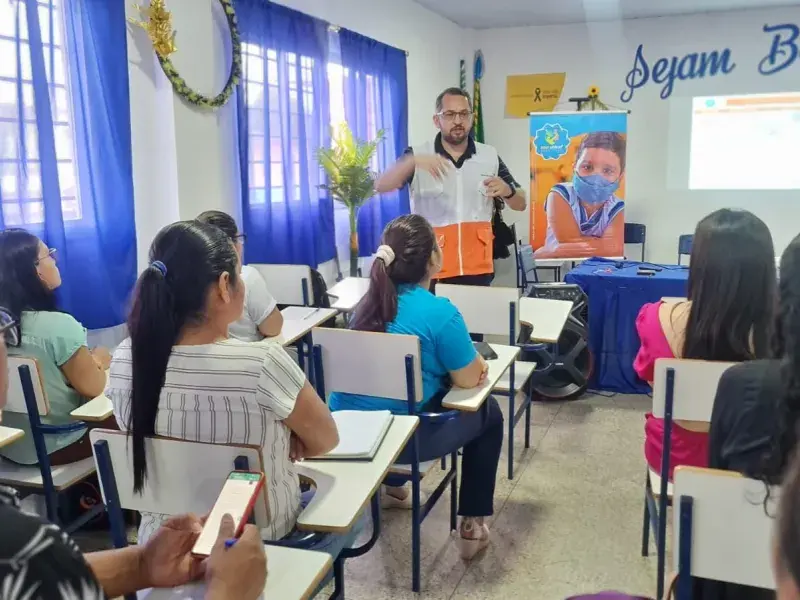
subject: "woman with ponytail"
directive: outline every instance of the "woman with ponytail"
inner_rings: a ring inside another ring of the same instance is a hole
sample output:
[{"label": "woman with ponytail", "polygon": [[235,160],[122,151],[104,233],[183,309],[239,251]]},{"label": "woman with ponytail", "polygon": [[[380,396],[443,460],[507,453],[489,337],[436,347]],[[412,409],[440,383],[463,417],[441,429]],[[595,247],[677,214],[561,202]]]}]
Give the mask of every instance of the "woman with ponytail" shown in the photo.
[{"label": "woman with ponytail", "polygon": [[[422,401],[416,408],[417,412],[441,412],[441,400],[453,384],[466,389],[476,387],[486,379],[487,365],[475,350],[461,313],[446,299],[434,296],[429,290],[431,279],[441,268],[442,256],[433,229],[423,217],[413,214],[398,217],[387,225],[371,271],[369,290],[356,309],[351,325],[355,330],[414,335],[420,339],[421,363],[423,386]],[[489,532],[485,519],[493,514],[493,495],[503,436],[503,417],[496,399],[489,396],[487,412],[463,413],[443,423],[422,422],[418,431],[420,461],[433,460],[463,448],[459,509],[462,517],[459,542],[462,558],[469,559],[489,544]],[[408,403],[389,399],[333,392],[328,400],[332,410],[388,410],[395,414],[408,414]],[[408,480],[395,477],[386,480],[388,506],[410,508],[409,493],[402,485]],[[396,462],[410,464],[411,453],[406,448]]]},{"label": "woman with ponytail", "polygon": [[[150,263],[138,280],[128,324],[130,335],[114,353],[106,394],[112,401],[119,426],[130,434],[135,490],[141,490],[149,475],[145,443],[147,435],[223,444],[256,444],[264,447],[267,487],[271,517],[269,527],[261,532],[265,539],[276,540],[290,533],[301,508],[299,481],[292,459],[324,454],[338,444],[338,432],[329,411],[306,380],[304,374],[277,343],[268,341],[254,344],[228,338],[228,326],[241,317],[245,293],[237,252],[230,238],[217,227],[193,221],[170,224],[157,235],[150,249]],[[164,518],[160,515],[143,514],[138,543],[143,544]]]}]

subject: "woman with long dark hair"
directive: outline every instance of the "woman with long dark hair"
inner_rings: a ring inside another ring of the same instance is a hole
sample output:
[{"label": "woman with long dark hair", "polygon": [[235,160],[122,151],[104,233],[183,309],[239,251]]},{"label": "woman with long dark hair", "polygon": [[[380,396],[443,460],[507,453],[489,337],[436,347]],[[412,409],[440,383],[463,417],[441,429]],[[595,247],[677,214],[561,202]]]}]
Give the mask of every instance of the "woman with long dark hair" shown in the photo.
[{"label": "woman with long dark hair", "polygon": [[[0,232],[0,306],[7,310],[19,326],[18,346],[8,348],[9,355],[36,358],[50,409],[49,414],[41,418],[44,424],[60,425],[74,422],[69,414],[87,400],[102,394],[106,379],[104,371],[109,367],[110,356],[105,349],[88,350],[86,329],[70,315],[59,310],[55,291],[61,284],[61,277],[56,262],[56,251],[49,248],[33,234],[21,229],[9,229]],[[62,434],[45,434],[45,443],[51,465],[62,465],[90,457],[92,453],[86,429]],[[20,464],[33,465],[38,462],[27,414],[7,412],[4,416],[4,424],[24,430],[27,434],[18,441],[0,450],[3,457]]]},{"label": "woman with long dark hair", "polygon": [[[240,275],[245,287],[245,297],[243,313],[240,318],[229,327],[229,335],[239,340],[254,342],[279,335],[283,325],[283,317],[275,300],[268,290],[266,282],[257,269],[251,266],[242,264]],[[240,232],[234,219],[227,213],[216,210],[202,212],[196,219],[200,222],[209,224],[220,228],[233,242],[241,263],[243,258],[245,235]]]},{"label": "woman with long dark hair", "polygon": [[[770,356],[776,293],[776,275],[773,242],[768,228],[760,219],[748,211],[721,209],[710,214],[699,222],[695,231],[690,263],[687,301],[675,303],[660,302],[646,305],[640,310],[636,323],[641,345],[633,366],[640,378],[652,384],[655,361],[659,358],[677,358],[735,362],[754,360]],[[673,428],[669,479],[678,465],[707,466],[708,454],[708,425],[703,423],[678,421]],[[663,420],[647,415],[645,455],[651,470],[660,471],[664,432]]]},{"label": "woman with long dark hair", "polygon": [[[140,490],[148,476],[148,458],[145,452],[145,437],[156,435],[219,444],[254,444],[264,448],[267,489],[271,516],[268,529],[261,532],[265,539],[276,540],[290,533],[301,509],[299,481],[292,459],[325,454],[339,442],[333,418],[303,374],[278,343],[267,341],[255,344],[228,338],[228,327],[241,316],[245,292],[240,276],[239,258],[231,240],[220,228],[192,220],[166,226],[156,237],[150,249],[150,266],[139,276],[128,324],[130,335],[114,353],[107,391],[120,426],[130,432],[135,490]],[[143,514],[138,543],[143,543],[164,519],[161,515]]]},{"label": "woman with long dark hair", "polygon": [[[416,335],[420,341],[423,396],[417,412],[441,412],[441,400],[452,384],[464,388],[475,388],[486,379],[487,365],[475,350],[461,313],[446,299],[437,297],[429,292],[431,279],[441,268],[442,256],[433,229],[423,217],[414,214],[398,217],[386,226],[370,275],[369,290],[356,309],[351,327],[356,330]],[[459,509],[462,517],[459,542],[462,558],[469,559],[489,544],[489,531],[484,519],[493,514],[493,493],[503,437],[503,417],[495,398],[488,397],[488,413],[464,413],[441,424],[423,423],[418,430],[420,461],[433,460],[463,447]],[[408,403],[384,398],[335,393],[329,399],[330,409],[389,410],[396,414],[408,414]],[[408,494],[401,480],[387,479],[388,498],[396,504],[407,505]],[[406,448],[398,459],[399,464],[410,463],[410,452]]]}]

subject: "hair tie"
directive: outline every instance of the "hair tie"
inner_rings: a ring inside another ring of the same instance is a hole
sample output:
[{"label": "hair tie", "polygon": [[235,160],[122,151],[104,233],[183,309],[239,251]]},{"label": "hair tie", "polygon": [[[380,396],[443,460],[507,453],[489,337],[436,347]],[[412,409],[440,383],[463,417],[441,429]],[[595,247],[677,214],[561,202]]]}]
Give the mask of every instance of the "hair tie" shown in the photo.
[{"label": "hair tie", "polygon": [[160,272],[163,277],[166,277],[167,273],[167,267],[162,261],[156,260],[151,263],[150,267],[155,269]]},{"label": "hair tie", "polygon": [[377,248],[376,255],[376,259],[381,259],[387,267],[395,260],[395,254],[393,250],[390,246],[386,245],[381,245]]}]

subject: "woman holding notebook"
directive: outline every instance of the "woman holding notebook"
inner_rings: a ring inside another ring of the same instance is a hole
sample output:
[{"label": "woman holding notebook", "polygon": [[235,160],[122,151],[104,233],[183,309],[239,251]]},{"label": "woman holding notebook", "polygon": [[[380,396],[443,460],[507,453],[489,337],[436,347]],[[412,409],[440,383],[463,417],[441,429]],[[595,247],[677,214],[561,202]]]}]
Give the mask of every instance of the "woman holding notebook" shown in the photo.
[{"label": "woman holding notebook", "polygon": [[[429,290],[431,279],[441,268],[442,256],[433,229],[423,217],[411,214],[399,217],[388,224],[371,270],[369,290],[356,309],[351,327],[356,330],[415,335],[420,340],[423,399],[417,408],[417,412],[441,412],[441,400],[453,384],[466,389],[476,387],[485,380],[488,367],[475,349],[462,316],[449,300],[434,296]],[[489,544],[489,531],[484,519],[493,514],[493,499],[496,473],[504,434],[502,414],[496,399],[488,397],[488,413],[464,413],[441,424],[422,423],[419,430],[420,461],[434,460],[463,447],[459,508],[461,520],[459,541],[461,556],[468,560]],[[388,410],[397,415],[408,414],[408,403],[389,399],[333,392],[329,400],[330,410]],[[403,484],[387,479],[387,494],[393,504],[408,506],[409,491],[391,483]],[[405,450],[397,460],[401,463],[410,463],[410,452]]]}]

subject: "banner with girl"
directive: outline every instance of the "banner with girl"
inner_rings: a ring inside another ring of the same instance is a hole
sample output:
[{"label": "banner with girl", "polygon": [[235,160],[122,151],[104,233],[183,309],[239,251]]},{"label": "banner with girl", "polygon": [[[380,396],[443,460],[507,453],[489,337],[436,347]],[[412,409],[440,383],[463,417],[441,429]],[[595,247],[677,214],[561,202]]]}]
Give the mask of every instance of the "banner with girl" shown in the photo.
[{"label": "banner with girl", "polygon": [[566,113],[532,114],[530,120],[531,182],[530,239],[536,258],[622,257],[624,253],[624,203],[627,125],[627,112],[571,112]]}]

